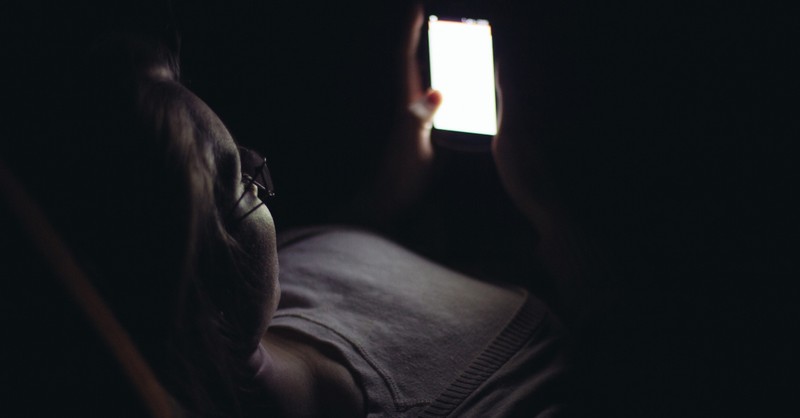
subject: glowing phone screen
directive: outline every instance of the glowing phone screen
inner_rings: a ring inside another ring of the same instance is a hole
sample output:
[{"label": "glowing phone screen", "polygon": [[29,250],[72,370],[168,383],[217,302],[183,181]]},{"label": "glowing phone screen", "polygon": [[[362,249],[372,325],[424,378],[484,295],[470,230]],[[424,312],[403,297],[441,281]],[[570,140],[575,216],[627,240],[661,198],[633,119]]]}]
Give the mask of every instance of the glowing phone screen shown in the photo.
[{"label": "glowing phone screen", "polygon": [[495,135],[497,130],[497,117],[491,25],[487,21],[474,19],[448,20],[440,19],[436,16],[430,16],[428,28],[431,86],[442,92],[443,102],[433,121],[434,127],[438,129],[488,135]]}]

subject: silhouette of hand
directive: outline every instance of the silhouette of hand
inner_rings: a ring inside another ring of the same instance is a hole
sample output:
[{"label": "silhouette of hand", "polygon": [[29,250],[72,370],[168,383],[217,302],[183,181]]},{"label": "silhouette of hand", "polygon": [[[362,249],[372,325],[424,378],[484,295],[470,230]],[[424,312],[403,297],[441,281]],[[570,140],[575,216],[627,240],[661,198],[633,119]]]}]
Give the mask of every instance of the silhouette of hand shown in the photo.
[{"label": "silhouette of hand", "polygon": [[405,30],[404,43],[400,50],[401,56],[399,61],[402,66],[400,82],[402,90],[400,112],[397,116],[397,123],[389,140],[372,193],[377,212],[383,221],[390,221],[400,213],[415,203],[427,186],[434,154],[431,138],[432,120],[442,101],[442,96],[439,91],[423,88],[417,58],[417,53],[424,16],[422,7],[418,4],[412,8]]}]

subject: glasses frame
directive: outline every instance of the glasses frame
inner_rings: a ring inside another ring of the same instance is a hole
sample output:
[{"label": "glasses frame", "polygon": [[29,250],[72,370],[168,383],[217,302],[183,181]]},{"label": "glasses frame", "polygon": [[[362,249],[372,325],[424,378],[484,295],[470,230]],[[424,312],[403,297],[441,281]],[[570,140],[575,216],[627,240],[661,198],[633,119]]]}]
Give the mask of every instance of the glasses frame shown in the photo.
[{"label": "glasses frame", "polygon": [[240,222],[264,204],[266,199],[274,197],[275,193],[273,184],[266,158],[255,151],[242,146],[238,146],[240,157],[240,164],[243,160],[243,156],[247,156],[252,160],[254,157],[262,162],[253,168],[251,173],[246,173],[243,166],[241,176],[246,182],[243,192],[236,201],[231,210],[231,214],[237,208],[250,188],[254,185],[258,188],[257,196],[261,202],[233,221],[236,223]]}]

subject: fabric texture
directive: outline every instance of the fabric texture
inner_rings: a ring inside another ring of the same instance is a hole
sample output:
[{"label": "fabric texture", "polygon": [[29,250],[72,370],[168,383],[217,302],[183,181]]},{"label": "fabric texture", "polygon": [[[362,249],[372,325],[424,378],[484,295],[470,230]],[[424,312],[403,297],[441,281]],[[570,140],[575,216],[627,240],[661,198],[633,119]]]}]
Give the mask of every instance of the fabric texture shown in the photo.
[{"label": "fabric texture", "polygon": [[438,265],[377,235],[349,228],[326,227],[294,231],[279,237],[282,297],[271,326],[289,328],[337,351],[345,361],[366,395],[366,411],[368,417],[523,416],[560,416],[565,411],[568,375],[564,353],[564,331],[544,304],[523,289],[479,281]]}]

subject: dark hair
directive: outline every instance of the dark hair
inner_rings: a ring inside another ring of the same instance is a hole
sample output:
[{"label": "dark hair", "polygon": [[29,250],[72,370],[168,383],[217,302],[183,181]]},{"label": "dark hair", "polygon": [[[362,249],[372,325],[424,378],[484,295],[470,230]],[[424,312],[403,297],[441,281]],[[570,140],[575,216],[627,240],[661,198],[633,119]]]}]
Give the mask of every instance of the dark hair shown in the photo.
[{"label": "dark hair", "polygon": [[226,201],[213,151],[214,142],[204,133],[178,81],[179,74],[176,56],[157,42],[129,35],[104,39],[89,52],[68,97],[75,100],[75,108],[62,118],[65,146],[61,146],[56,165],[62,174],[60,184],[70,184],[70,188],[53,193],[54,217],[97,286],[168,390],[192,416],[242,416],[243,398],[249,391],[245,370],[252,340],[234,308],[258,296],[244,283],[245,255],[229,232],[222,209]]}]

